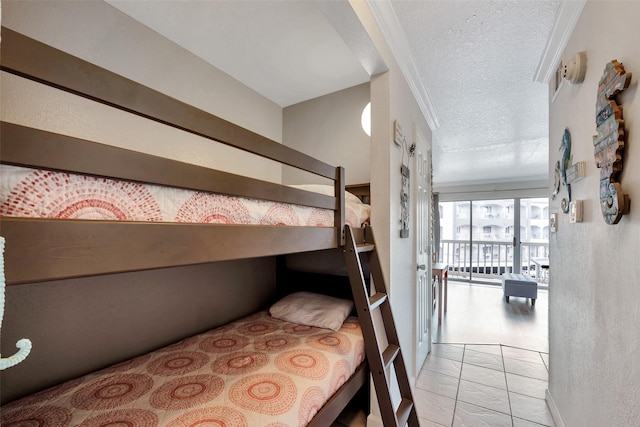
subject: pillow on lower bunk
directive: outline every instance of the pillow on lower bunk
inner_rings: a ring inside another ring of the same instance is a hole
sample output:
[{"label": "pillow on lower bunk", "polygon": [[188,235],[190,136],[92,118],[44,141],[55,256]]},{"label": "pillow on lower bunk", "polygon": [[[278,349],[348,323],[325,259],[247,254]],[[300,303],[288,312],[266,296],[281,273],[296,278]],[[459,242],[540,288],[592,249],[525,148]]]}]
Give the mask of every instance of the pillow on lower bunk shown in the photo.
[{"label": "pillow on lower bunk", "polygon": [[353,301],[338,298],[309,292],[296,292],[283,298],[270,307],[269,311],[271,316],[286,321],[303,325],[329,329],[336,331],[340,329],[344,321],[349,315],[353,307]]}]

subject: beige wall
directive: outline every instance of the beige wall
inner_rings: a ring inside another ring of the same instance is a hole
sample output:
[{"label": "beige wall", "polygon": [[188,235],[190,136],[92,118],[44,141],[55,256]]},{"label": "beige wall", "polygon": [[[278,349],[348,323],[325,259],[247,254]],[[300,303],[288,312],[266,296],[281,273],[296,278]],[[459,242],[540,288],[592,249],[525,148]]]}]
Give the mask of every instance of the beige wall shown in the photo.
[{"label": "beige wall", "polygon": [[[106,3],[99,1],[30,1],[2,0],[2,25],[129,78],[277,141],[282,141],[282,111],[280,107]],[[280,183],[282,167],[248,154],[235,151],[220,144],[148,121],[17,77],[2,73],[0,82],[2,86],[2,118],[6,121],[43,128],[57,132],[104,143],[133,149],[157,155]]]},{"label": "beige wall", "polygon": [[[284,108],[283,114],[283,144],[305,153],[330,164],[344,167],[346,172],[345,180],[348,185],[370,182],[370,138],[363,130],[361,124],[361,112],[369,100],[369,84],[367,83]],[[283,183],[292,184],[311,183],[309,175],[291,168],[283,168]],[[321,178],[315,177],[318,184],[327,184]]]},{"label": "beige wall", "polygon": [[[22,363],[2,372],[1,397],[4,403],[86,373],[108,366],[265,308],[275,294],[275,262],[273,258],[243,260],[120,274],[97,276],[87,278],[10,286],[6,290],[6,307],[2,327],[2,355],[15,354],[15,343],[22,338],[29,338],[33,345],[30,355]],[[237,292],[240,282],[244,292]]]},{"label": "beige wall", "polygon": [[[626,1],[610,2],[588,1],[562,56],[565,63],[577,52],[586,51],[588,69],[584,83],[572,86],[565,84],[561,89],[556,100],[550,104],[550,177],[560,154],[558,149],[565,127],[571,131],[573,161],[586,161],[587,177],[572,185],[572,199],[584,200],[584,223],[570,224],[567,215],[561,213],[560,196],[551,202],[551,212],[559,213],[558,232],[550,236],[549,333],[550,343],[550,366],[549,387],[550,395],[564,426],[625,426],[640,425],[640,337],[638,330],[640,323],[639,287],[640,283],[639,243],[640,229],[640,98],[637,90],[640,77],[640,2]],[[599,206],[599,171],[594,164],[592,136],[595,132],[595,106],[598,82],[608,61],[614,59],[622,62],[626,70],[633,73],[632,86],[620,95],[628,137],[623,159],[622,188],[631,198],[631,212],[616,225],[605,225]]]},{"label": "beige wall", "polygon": [[[1,394],[3,402],[141,353],[254,311],[264,305],[275,292],[275,263],[273,259],[253,259],[241,261],[38,284],[12,286],[6,289],[6,311],[2,327],[2,355],[14,354],[16,340],[26,337],[33,341],[33,352],[23,363],[2,373]],[[2,0],[2,25],[105,67],[276,140],[281,142],[282,110],[276,105],[103,2],[93,1],[10,1]],[[211,167],[280,182],[282,167],[252,160],[214,148],[217,144],[133,116],[6,73],[1,73],[1,114],[4,121],[22,124]],[[239,282],[244,292],[237,292]]]}]

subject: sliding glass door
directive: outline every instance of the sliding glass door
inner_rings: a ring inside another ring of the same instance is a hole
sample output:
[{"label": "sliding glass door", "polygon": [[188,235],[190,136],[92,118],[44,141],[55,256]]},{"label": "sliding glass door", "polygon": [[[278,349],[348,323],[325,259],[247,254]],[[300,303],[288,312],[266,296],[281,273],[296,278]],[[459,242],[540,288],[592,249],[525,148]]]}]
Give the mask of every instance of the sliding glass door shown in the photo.
[{"label": "sliding glass door", "polygon": [[517,261],[514,256],[513,242],[518,228],[514,221],[515,213],[513,200],[494,200],[472,201],[472,226],[471,247],[475,252],[472,259],[471,270],[476,279],[483,280],[495,278],[505,272],[513,271]]},{"label": "sliding glass door", "polygon": [[530,198],[528,199],[521,199],[520,204],[522,230],[520,250],[522,266],[522,272],[530,275],[536,278],[540,283],[548,283],[548,272],[549,234],[550,230],[549,223],[549,204],[547,198]]},{"label": "sliding glass door", "polygon": [[439,207],[440,211],[440,240],[439,261],[449,264],[450,276],[472,281],[494,283],[500,280],[501,273],[510,272],[533,274],[535,269],[534,259],[543,258],[548,252],[548,199],[498,199],[494,200],[478,200],[458,202],[441,202]]}]

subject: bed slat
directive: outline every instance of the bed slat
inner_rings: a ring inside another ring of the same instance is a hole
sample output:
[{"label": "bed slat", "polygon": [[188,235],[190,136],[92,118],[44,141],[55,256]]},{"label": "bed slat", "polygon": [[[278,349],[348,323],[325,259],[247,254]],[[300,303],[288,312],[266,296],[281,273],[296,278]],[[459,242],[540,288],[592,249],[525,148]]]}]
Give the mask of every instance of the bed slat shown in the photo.
[{"label": "bed slat", "polygon": [[0,153],[0,162],[20,166],[57,170],[180,188],[296,204],[334,210],[339,209],[340,205],[339,199],[298,189],[195,165],[72,137],[53,133],[6,122],[0,122],[0,137],[2,141],[2,149]]},{"label": "bed slat", "polygon": [[327,227],[291,227],[279,226],[158,223],[105,221],[14,218],[0,218],[0,232],[6,238],[5,271],[7,285],[71,278],[93,275],[186,265],[243,258],[259,257],[337,247],[335,228]]}]

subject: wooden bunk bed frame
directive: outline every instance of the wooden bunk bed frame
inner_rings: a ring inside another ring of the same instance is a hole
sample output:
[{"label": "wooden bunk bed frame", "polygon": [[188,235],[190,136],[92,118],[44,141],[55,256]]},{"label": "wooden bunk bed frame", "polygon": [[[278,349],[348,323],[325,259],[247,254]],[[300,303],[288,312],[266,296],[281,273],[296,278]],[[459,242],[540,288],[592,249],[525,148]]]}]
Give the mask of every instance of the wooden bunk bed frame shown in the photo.
[{"label": "wooden bunk bed frame", "polygon": [[[294,227],[243,225],[158,224],[102,221],[99,225],[93,222],[2,218],[2,230],[7,240],[7,285],[198,263],[335,248],[344,245],[345,203],[344,170],[325,163],[135,82],[3,27],[1,70],[117,108],[314,174],[334,181],[336,197],[332,197],[145,154],[3,122],[1,163],[70,172],[283,202],[334,210],[334,227]],[[27,259],[39,259],[38,265],[25,265]],[[79,265],[78,258],[84,259],[86,266]],[[63,235],[66,244],[57,245]]]},{"label": "wooden bunk bed frame", "polygon": [[[129,150],[5,122],[0,123],[1,141],[0,162],[5,164],[76,173],[282,202],[334,210],[334,227],[279,226],[70,220],[0,217],[0,233],[6,238],[5,271],[7,285],[11,285],[212,262],[337,248],[345,244],[345,185],[343,168],[332,166],[145,86],[6,28],[2,27],[1,70],[43,84],[215,141],[327,178],[334,183],[335,197],[328,196]],[[368,381],[368,370],[364,362],[317,414],[310,425],[329,425]]]}]

